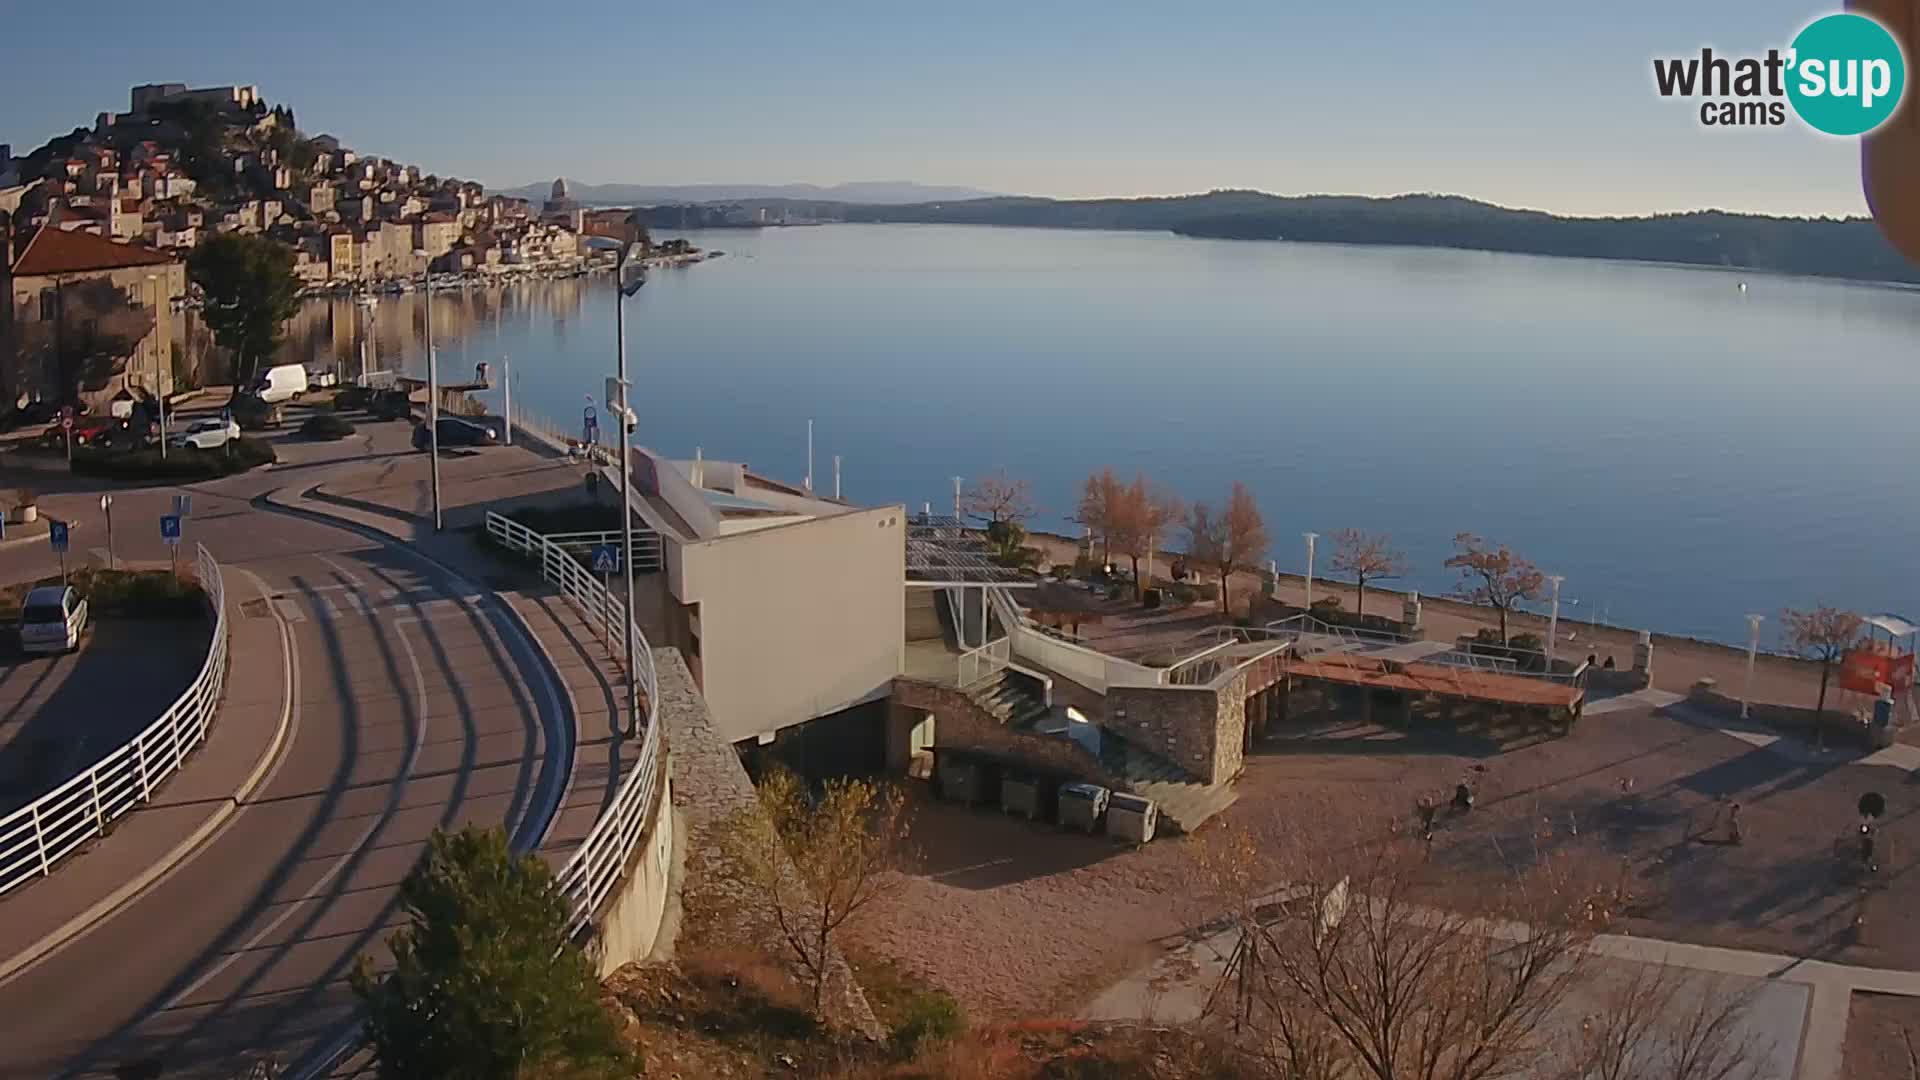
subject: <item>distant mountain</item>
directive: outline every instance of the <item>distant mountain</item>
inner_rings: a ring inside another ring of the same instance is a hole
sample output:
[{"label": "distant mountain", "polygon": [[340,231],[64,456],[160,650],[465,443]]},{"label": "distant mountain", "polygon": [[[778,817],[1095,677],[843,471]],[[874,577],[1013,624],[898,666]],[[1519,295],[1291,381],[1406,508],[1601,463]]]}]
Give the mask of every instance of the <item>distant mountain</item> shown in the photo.
[{"label": "distant mountain", "polygon": [[936,223],[1164,231],[1196,237],[1437,247],[1575,257],[1663,262],[1867,280],[1920,283],[1920,268],[1900,256],[1869,218],[1789,218],[1711,211],[1605,218],[1569,218],[1538,211],[1518,210],[1451,195],[1412,194],[1385,198],[1323,195],[1288,197],[1252,191],[1217,191],[1201,195],[1120,199],[1075,200],[999,197],[974,201],[822,208],[818,215],[846,221]]},{"label": "distant mountain", "polygon": [[[583,184],[568,180],[569,192],[574,201],[589,205],[652,205],[666,203],[697,203],[781,199],[878,205],[940,202],[994,197],[994,193],[963,186],[926,185],[908,181],[859,181],[826,186],[807,184],[762,185],[740,184],[649,185],[631,184]],[[502,191],[507,196],[527,199],[537,204],[549,197],[551,181]]]}]

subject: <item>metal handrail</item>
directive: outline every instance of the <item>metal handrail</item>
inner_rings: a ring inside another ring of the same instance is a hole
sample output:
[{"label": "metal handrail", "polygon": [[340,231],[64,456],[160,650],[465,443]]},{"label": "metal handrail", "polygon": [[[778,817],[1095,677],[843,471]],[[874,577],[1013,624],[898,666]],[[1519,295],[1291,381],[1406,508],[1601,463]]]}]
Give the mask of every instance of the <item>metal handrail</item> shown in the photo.
[{"label": "metal handrail", "polygon": [[[635,569],[640,572],[663,569],[664,544],[658,532],[650,530],[635,530],[633,535]],[[619,543],[623,536],[618,530],[544,534],[547,541],[568,551],[577,553],[601,544]]]},{"label": "metal handrail", "polygon": [[204,547],[197,544],[196,571],[215,618],[212,642],[199,673],[177,699],[141,732],[82,772],[26,805],[0,819],[0,895],[51,872],[64,857],[107,831],[108,824],[149,800],[162,782],[181,767],[188,754],[202,742],[219,703],[226,676],[229,632],[221,570]]},{"label": "metal handrail", "polygon": [[644,704],[644,733],[638,759],[583,841],[556,874],[556,883],[571,904],[568,932],[574,934],[592,920],[599,905],[620,881],[630,856],[642,839],[658,776],[661,749],[656,670],[651,649],[640,629],[628,618],[620,598],[611,594],[572,554],[547,537],[490,510],[485,517],[488,534],[506,547],[538,557],[543,577],[581,608],[588,618],[608,628],[611,653],[625,657],[626,633],[634,634],[637,671],[628,674],[638,681]]}]

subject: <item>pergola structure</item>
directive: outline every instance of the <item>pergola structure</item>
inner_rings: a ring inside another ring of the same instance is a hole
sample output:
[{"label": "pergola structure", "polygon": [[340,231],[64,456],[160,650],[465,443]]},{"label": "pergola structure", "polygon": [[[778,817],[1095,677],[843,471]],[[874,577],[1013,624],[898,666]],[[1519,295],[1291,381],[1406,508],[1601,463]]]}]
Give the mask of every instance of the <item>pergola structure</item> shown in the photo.
[{"label": "pergola structure", "polygon": [[1037,579],[993,561],[988,546],[978,534],[968,531],[963,521],[955,517],[922,513],[909,516],[907,524],[905,585],[910,588],[955,589],[961,591],[961,614],[967,610],[966,590],[978,591],[979,641],[968,643],[964,624],[955,628],[962,649],[986,645],[990,589],[1036,588]]}]

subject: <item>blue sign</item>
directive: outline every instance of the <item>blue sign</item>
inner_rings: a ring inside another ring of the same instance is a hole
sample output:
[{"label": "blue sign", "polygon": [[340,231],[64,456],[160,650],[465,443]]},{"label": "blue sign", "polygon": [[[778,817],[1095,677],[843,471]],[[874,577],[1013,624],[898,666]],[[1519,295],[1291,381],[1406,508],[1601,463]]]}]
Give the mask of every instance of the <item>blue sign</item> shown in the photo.
[{"label": "blue sign", "polygon": [[182,521],[180,515],[175,514],[160,516],[160,530],[163,540],[170,546],[177,546],[181,539],[181,529]]},{"label": "blue sign", "polygon": [[614,544],[604,543],[593,546],[591,557],[591,566],[594,573],[608,573],[617,572],[620,568],[620,551]]},{"label": "blue sign", "polygon": [[597,443],[597,438],[599,425],[596,410],[590,405],[585,407],[583,415],[584,432],[582,441],[591,444]]},{"label": "blue sign", "polygon": [[49,522],[49,536],[52,548],[55,553],[63,554],[67,552],[69,547],[69,526],[67,522],[54,520]]}]

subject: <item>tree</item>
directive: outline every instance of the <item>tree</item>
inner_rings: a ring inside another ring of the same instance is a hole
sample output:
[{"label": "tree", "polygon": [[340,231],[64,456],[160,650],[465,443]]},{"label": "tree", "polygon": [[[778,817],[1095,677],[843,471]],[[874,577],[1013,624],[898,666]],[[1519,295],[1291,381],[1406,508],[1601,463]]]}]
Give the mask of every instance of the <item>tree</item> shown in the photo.
[{"label": "tree", "polygon": [[761,781],[757,805],[737,812],[722,831],[722,847],[740,868],[746,884],[768,904],[784,944],[812,981],[813,1009],[818,1013],[834,950],[834,934],[873,903],[897,888],[906,839],[905,802],[899,790],[856,779],[829,780],[818,798],[811,798],[806,786],[790,771],[776,767]]},{"label": "tree", "polygon": [[1216,515],[1205,503],[1195,503],[1188,517],[1189,553],[1193,559],[1214,569],[1220,580],[1220,601],[1222,614],[1230,613],[1229,584],[1232,573],[1252,568],[1270,547],[1270,541],[1253,496],[1241,482],[1234,481],[1225,511]]},{"label": "tree", "polygon": [[1459,551],[1443,563],[1447,568],[1460,570],[1463,584],[1462,593],[1469,601],[1495,608],[1498,614],[1500,638],[1503,644],[1508,641],[1509,614],[1522,602],[1536,597],[1544,582],[1544,577],[1532,563],[1515,555],[1504,545],[1492,547],[1475,534],[1462,532],[1456,535],[1454,542]]},{"label": "tree", "polygon": [[1089,475],[1084,484],[1082,495],[1073,519],[1087,528],[1091,536],[1102,544],[1102,564],[1110,563],[1119,517],[1123,513],[1124,487],[1116,478],[1112,469],[1108,467],[1097,473]]},{"label": "tree", "polygon": [[[1523,869],[1506,871],[1496,888],[1447,890],[1449,870],[1428,863],[1421,838],[1408,835],[1314,848],[1309,841],[1260,842],[1247,828],[1228,826],[1199,841],[1194,877],[1202,892],[1222,902],[1232,951],[1207,1004],[1208,1023],[1222,1031],[1252,1074],[1279,1080],[1628,1080],[1732,1080],[1755,1075],[1737,1038],[1744,1000],[1647,964],[1622,972],[1600,959],[1592,942],[1613,916],[1620,897],[1575,853],[1539,850]],[[1604,1008],[1567,1037],[1566,1013],[1588,1004],[1583,996],[1598,988]]]},{"label": "tree", "polygon": [[1108,509],[1109,525],[1114,549],[1130,558],[1137,597],[1144,598],[1144,590],[1152,572],[1151,564],[1143,577],[1141,559],[1150,557],[1154,551],[1163,549],[1166,532],[1185,515],[1179,498],[1169,492],[1151,486],[1144,473],[1138,473],[1130,486],[1115,489],[1111,494],[1112,505]]},{"label": "tree", "polygon": [[1406,571],[1405,554],[1392,548],[1390,536],[1384,533],[1367,533],[1357,529],[1342,529],[1334,536],[1336,548],[1330,566],[1332,573],[1354,577],[1357,590],[1356,612],[1364,617],[1365,590],[1369,580],[1397,578]]},{"label": "tree", "polygon": [[1857,614],[1829,607],[1820,607],[1812,610],[1785,609],[1782,613],[1782,634],[1788,646],[1795,654],[1821,663],[1821,675],[1814,722],[1817,743],[1824,747],[1824,707],[1832,669],[1862,638],[1864,622]]},{"label": "tree", "polygon": [[292,249],[268,237],[223,233],[205,240],[189,255],[188,274],[204,295],[202,319],[219,344],[233,353],[233,381],[236,394],[251,381],[261,363],[270,359],[284,338],[285,325],[297,309],[298,282],[294,274]]},{"label": "tree", "polygon": [[1013,479],[1002,471],[991,475],[980,477],[962,493],[961,505],[963,512],[992,525],[1004,522],[1022,523],[1033,515],[1034,511],[1027,482],[1023,479]]},{"label": "tree", "polygon": [[568,938],[568,906],[543,859],[512,853],[503,830],[468,827],[457,833],[435,830],[426,857],[401,884],[400,901],[408,923],[389,937],[394,967],[378,974],[371,957],[361,956],[349,980],[367,1016],[366,1028],[382,1078],[453,1076],[509,1080],[537,1067],[617,1066],[627,1057],[607,1014],[600,1005],[598,984],[589,961]]}]

